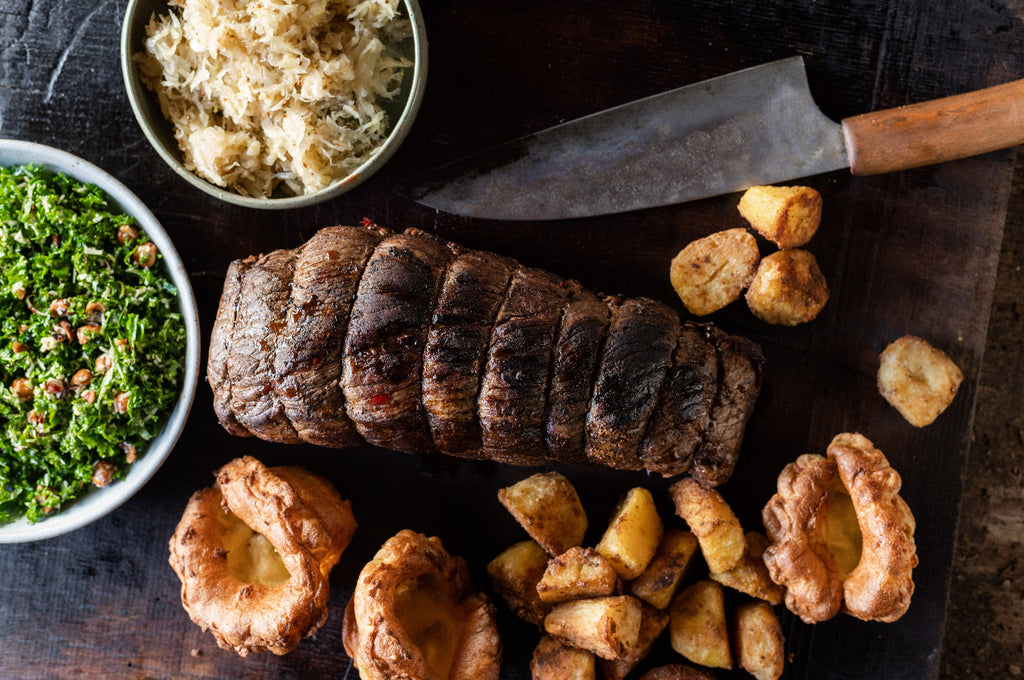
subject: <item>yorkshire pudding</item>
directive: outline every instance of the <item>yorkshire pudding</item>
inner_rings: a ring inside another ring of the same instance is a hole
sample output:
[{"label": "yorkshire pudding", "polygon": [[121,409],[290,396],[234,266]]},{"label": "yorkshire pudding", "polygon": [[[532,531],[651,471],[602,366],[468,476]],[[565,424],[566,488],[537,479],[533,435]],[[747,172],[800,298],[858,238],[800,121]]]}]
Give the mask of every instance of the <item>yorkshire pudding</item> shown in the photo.
[{"label": "yorkshire pudding", "polygon": [[785,602],[788,608],[807,623],[830,619],[841,609],[860,619],[890,622],[902,617],[909,606],[914,587],[911,570],[918,564],[914,539],[915,519],[900,494],[901,479],[882,453],[863,435],[844,433],[836,436],[827,449],[827,457],[806,453],[785,467],[778,478],[778,491],[763,509],[763,521],[771,543],[763,555],[772,580],[786,588]]},{"label": "yorkshire pudding", "polygon": [[500,666],[501,646],[494,616],[494,608],[485,595],[474,592],[464,560],[448,555],[437,537],[429,537],[404,529],[387,541],[361,572],[344,620],[343,639],[346,651],[353,660],[363,680],[497,680]]},{"label": "yorkshire pudding", "polygon": [[181,602],[195,624],[212,633],[220,647],[244,655],[267,650],[279,655],[292,651],[303,638],[315,632],[326,619],[329,590],[328,575],[351,539],[357,526],[348,503],[327,480],[295,466],[270,468],[249,456],[231,461],[216,472],[216,484],[193,494],[170,542],[170,564],[182,582]]}]

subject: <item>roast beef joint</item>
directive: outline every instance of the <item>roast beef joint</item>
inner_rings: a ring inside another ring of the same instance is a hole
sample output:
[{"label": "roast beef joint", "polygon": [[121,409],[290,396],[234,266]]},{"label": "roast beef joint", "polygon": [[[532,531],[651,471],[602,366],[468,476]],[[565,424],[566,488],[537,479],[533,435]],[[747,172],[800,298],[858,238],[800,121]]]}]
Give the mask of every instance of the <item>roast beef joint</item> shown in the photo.
[{"label": "roast beef joint", "polygon": [[757,344],[707,324],[683,323],[671,307],[651,299],[600,296],[574,282],[490,253],[466,249],[414,228],[397,234],[378,226],[324,228],[300,247],[234,261],[229,266],[211,337],[207,372],[219,421],[230,433],[278,442],[349,448],[371,445],[416,454],[439,453],[516,465],[587,462],[625,470],[645,470],[668,477],[688,472],[703,485],[715,486],[730,478],[759,389],[763,356]]}]

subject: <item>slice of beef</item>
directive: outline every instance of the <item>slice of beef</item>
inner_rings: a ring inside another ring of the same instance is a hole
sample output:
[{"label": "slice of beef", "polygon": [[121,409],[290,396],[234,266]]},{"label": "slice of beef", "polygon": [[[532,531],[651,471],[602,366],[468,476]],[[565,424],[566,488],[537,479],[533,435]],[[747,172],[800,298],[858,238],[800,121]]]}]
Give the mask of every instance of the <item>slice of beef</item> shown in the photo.
[{"label": "slice of beef", "polygon": [[219,422],[229,433],[239,436],[251,436],[250,432],[237,422],[231,407],[231,387],[227,367],[232,345],[232,338],[240,308],[240,298],[241,282],[244,275],[257,258],[250,257],[244,260],[234,260],[228,267],[218,309],[211,333],[207,367],[208,381],[213,392],[213,406]]},{"label": "slice of beef", "polygon": [[681,327],[670,370],[640,448],[640,457],[645,469],[668,477],[684,473],[689,469],[694,452],[703,440],[710,410],[718,388],[718,357],[714,346],[704,335],[703,330],[689,323]]},{"label": "slice of beef", "polygon": [[551,458],[560,462],[585,463],[585,422],[590,403],[602,346],[611,316],[610,304],[616,307],[620,302],[616,299],[602,300],[589,291],[583,291],[579,300],[571,302],[564,309],[555,343],[549,392],[546,423],[546,444]]},{"label": "slice of beef", "polygon": [[285,326],[284,315],[288,303],[296,253],[291,250],[278,250],[262,256],[249,267],[240,281],[239,308],[227,363],[227,373],[231,391],[231,408],[238,423],[260,438],[277,442],[296,443],[302,441],[289,422],[274,389],[274,361],[280,333]]},{"label": "slice of beef", "polygon": [[536,269],[521,268],[514,273],[503,302],[492,334],[478,404],[484,456],[491,460],[520,465],[536,464],[547,459],[547,451],[544,440],[546,401],[554,342],[563,306],[579,293],[579,285]]},{"label": "slice of beef", "polygon": [[467,251],[453,261],[440,288],[425,346],[422,384],[423,400],[434,441],[439,449],[447,454],[471,458],[482,458],[480,427],[477,416],[477,399],[480,389],[481,377],[494,324],[516,263],[508,259],[477,251]]},{"label": "slice of beef", "polygon": [[679,321],[677,313],[664,304],[643,298],[625,299],[613,314],[599,364],[594,391],[586,418],[586,452],[588,460],[620,469],[642,470],[638,449],[670,365],[678,336]]},{"label": "slice of beef", "polygon": [[346,414],[340,381],[344,340],[351,308],[363,270],[378,243],[391,234],[388,230],[339,226],[321,230],[300,248],[296,258],[291,297],[275,358],[275,370],[278,376],[276,390],[285,413],[302,440],[318,445],[336,447],[355,447],[363,444],[363,440]]},{"label": "slice of beef", "polygon": [[453,259],[453,253],[445,243],[422,231],[411,229],[380,242],[366,266],[352,308],[344,346],[342,385],[347,413],[362,436],[371,444],[404,452],[423,453],[433,451],[434,447],[421,397],[423,351],[435,296],[448,263]]},{"label": "slice of beef", "polygon": [[738,458],[740,446],[747,422],[751,414],[759,392],[764,358],[762,351],[757,344],[743,337],[727,335],[718,328],[706,326],[703,333],[714,343],[718,356],[717,392],[709,412],[708,423],[703,443],[693,454],[691,474],[702,485],[710,487],[722,484],[731,476]]}]

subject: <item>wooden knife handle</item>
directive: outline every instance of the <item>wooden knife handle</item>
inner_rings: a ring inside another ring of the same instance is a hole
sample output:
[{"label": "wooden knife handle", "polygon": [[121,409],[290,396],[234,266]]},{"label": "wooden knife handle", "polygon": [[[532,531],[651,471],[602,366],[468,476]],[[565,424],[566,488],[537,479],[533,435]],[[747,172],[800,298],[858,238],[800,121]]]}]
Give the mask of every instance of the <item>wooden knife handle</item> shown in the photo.
[{"label": "wooden knife handle", "polygon": [[852,173],[856,175],[872,175],[922,166],[975,155],[1024,143],[1024,79],[1013,82],[946,98],[845,118],[842,123]]}]

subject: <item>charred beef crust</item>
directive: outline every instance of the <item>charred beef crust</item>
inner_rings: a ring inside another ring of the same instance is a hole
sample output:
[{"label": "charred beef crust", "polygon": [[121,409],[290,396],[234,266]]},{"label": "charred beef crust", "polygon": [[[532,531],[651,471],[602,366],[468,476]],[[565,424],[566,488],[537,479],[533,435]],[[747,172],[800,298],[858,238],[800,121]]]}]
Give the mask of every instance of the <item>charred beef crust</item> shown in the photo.
[{"label": "charred beef crust", "polygon": [[675,311],[661,303],[642,298],[632,298],[624,301],[613,313],[601,356],[589,410],[586,417],[586,454],[589,461],[621,469],[640,470],[642,466],[637,450],[657,401],[672,359],[678,336],[679,318]]},{"label": "charred beef crust", "polygon": [[[588,450],[595,462],[627,470],[643,468],[668,476],[688,471],[704,486],[719,485],[732,474],[744,429],[759,391],[763,355],[755,343],[708,326],[680,325],[673,311],[661,304],[640,300],[598,299],[577,284],[488,253],[464,251],[415,229],[396,236],[378,227],[327,229],[296,251],[280,251],[231,263],[211,335],[208,374],[218,418],[229,433],[291,443],[305,439],[322,445],[351,446],[365,441],[398,450],[422,452],[437,448],[447,453],[523,465],[583,461]],[[347,233],[359,246],[332,248],[327,244]],[[346,287],[356,293],[346,309]],[[340,337],[340,380],[335,378]]]},{"label": "charred beef crust", "polygon": [[437,289],[453,253],[445,243],[422,231],[411,229],[381,241],[368,261],[358,287],[345,338],[342,383],[347,414],[366,441],[378,446],[411,453],[433,452],[434,447],[421,396],[423,351]]},{"label": "charred beef crust", "polygon": [[520,268],[513,274],[491,337],[478,405],[484,457],[491,460],[520,465],[536,464],[548,459],[544,440],[547,395],[554,342],[563,306],[579,293],[579,285],[536,269]]},{"label": "charred beef crust", "polygon": [[226,273],[225,281],[217,312],[211,333],[207,366],[208,381],[213,393],[213,407],[220,423],[229,433],[239,436],[251,436],[250,432],[237,422],[231,404],[231,387],[227,367],[232,345],[232,336],[240,306],[241,281],[245,273],[257,258],[251,257],[244,260],[236,260],[230,263]]},{"label": "charred beef crust", "polygon": [[227,361],[227,373],[231,394],[231,408],[238,423],[260,438],[278,442],[297,443],[301,440],[288,420],[274,390],[274,361],[280,333],[284,326],[284,310],[288,303],[296,252],[289,250],[277,250],[262,256],[250,265],[240,281],[239,307]]},{"label": "charred beef crust", "polygon": [[489,253],[470,251],[461,254],[450,265],[439,291],[424,351],[422,392],[423,400],[434,441],[438,449],[450,455],[472,458],[483,458],[477,403],[483,369],[494,324],[516,263]]},{"label": "charred beef crust", "polygon": [[644,469],[667,477],[682,473],[689,469],[694,451],[701,445],[712,403],[717,393],[718,361],[716,350],[700,328],[690,324],[681,326],[669,373],[640,448],[640,457]]},{"label": "charred beef crust", "polygon": [[602,300],[589,291],[582,291],[579,300],[571,302],[564,309],[555,343],[546,419],[546,443],[550,457],[557,462],[580,463],[585,462],[585,423],[593,389],[597,365],[611,315],[610,304],[617,306],[618,300]]},{"label": "charred beef crust", "polygon": [[320,231],[298,250],[292,284],[291,301],[287,308],[275,361],[278,397],[290,422],[304,441],[318,445],[336,447],[355,447],[363,444],[363,439],[345,413],[344,398],[340,384],[344,341],[351,309],[363,270],[376,245],[390,234],[387,230],[351,227],[331,227]]},{"label": "charred beef crust", "polygon": [[709,412],[703,443],[694,453],[690,474],[703,485],[709,487],[721,485],[731,476],[737,461],[744,431],[759,392],[764,358],[761,348],[755,343],[743,337],[728,335],[716,327],[704,326],[704,334],[714,343],[718,356],[717,391]]}]

